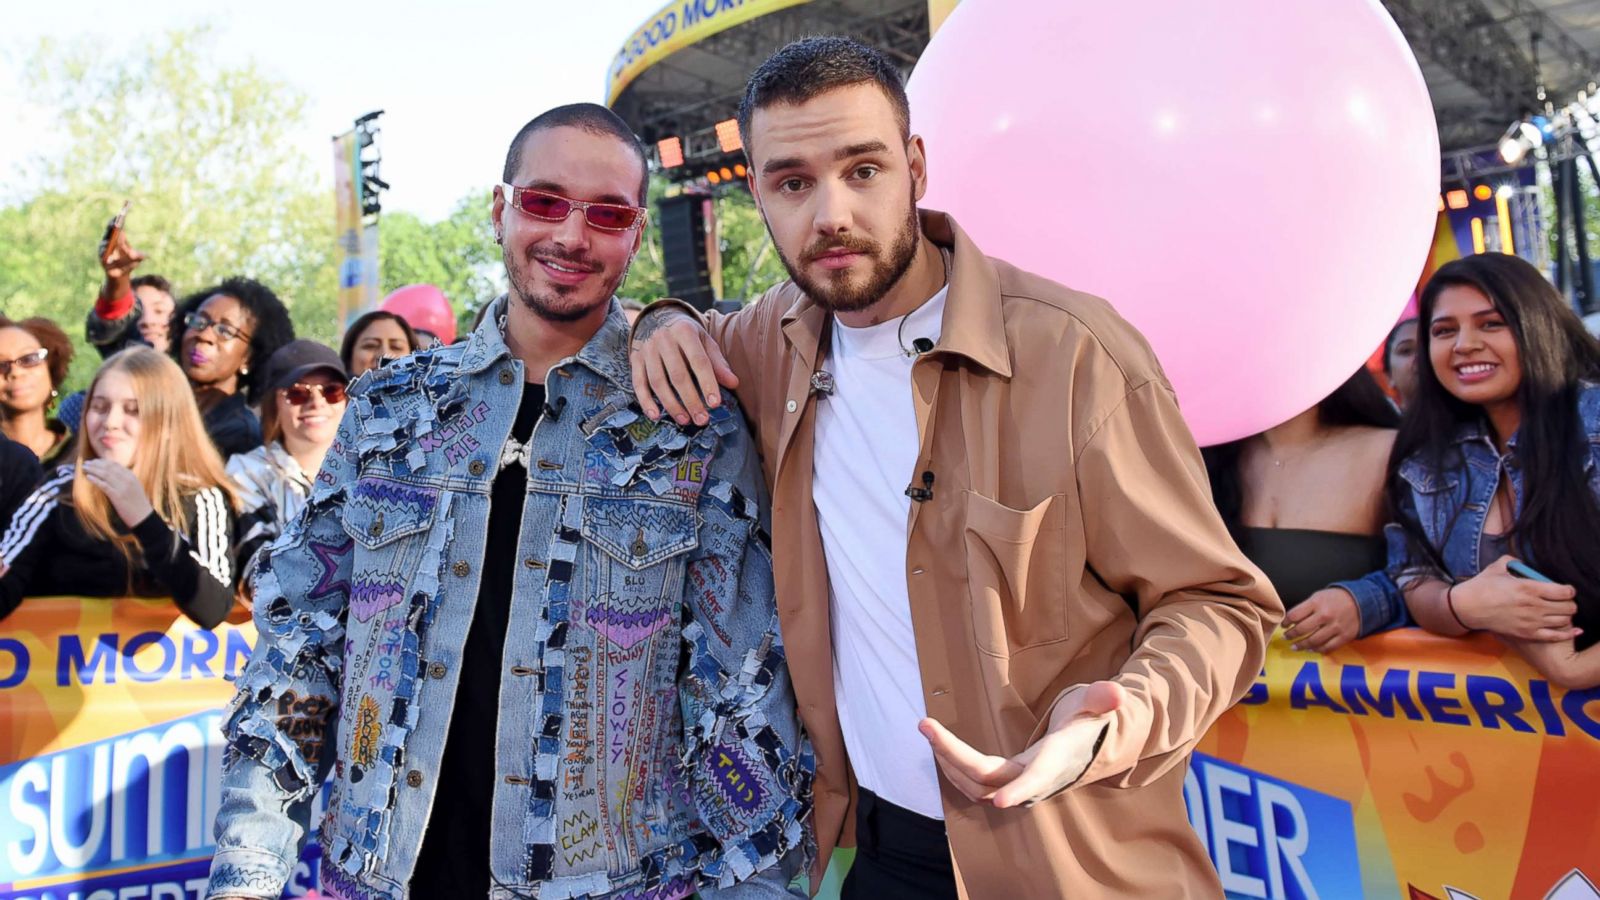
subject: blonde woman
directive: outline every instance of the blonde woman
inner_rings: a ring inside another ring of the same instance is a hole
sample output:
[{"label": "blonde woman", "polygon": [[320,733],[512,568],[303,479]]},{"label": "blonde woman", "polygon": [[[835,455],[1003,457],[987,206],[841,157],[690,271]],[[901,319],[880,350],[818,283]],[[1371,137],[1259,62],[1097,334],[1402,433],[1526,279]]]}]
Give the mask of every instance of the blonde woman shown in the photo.
[{"label": "blonde woman", "polygon": [[0,542],[0,620],[27,597],[56,595],[171,597],[185,615],[206,629],[222,622],[233,602],[235,501],[221,461],[209,440],[187,379],[171,359],[148,348],[136,347],[119,352],[105,362],[89,388],[75,465],[61,467],[21,505]]}]

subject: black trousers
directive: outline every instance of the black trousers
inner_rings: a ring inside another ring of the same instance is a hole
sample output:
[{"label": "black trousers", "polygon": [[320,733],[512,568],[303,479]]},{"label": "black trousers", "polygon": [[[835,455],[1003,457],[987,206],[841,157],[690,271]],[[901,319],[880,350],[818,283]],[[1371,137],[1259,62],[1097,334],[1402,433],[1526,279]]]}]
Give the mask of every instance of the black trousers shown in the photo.
[{"label": "black trousers", "polygon": [[892,804],[863,788],[858,791],[859,799],[856,822],[857,854],[841,890],[841,900],[941,900],[956,900],[957,894],[949,846],[944,823]]}]

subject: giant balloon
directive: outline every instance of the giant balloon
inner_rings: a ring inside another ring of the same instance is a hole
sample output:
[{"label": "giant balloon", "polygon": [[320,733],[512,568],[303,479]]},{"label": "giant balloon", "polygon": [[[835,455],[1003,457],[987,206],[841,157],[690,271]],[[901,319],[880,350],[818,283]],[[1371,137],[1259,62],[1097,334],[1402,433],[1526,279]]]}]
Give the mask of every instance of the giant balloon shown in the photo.
[{"label": "giant balloon", "polygon": [[1424,265],[1434,228],[1440,175],[1438,138],[1429,96],[1414,55],[1377,0],[1126,0],[1116,3],[1051,0],[963,0],[931,41],[908,83],[913,129],[926,139],[930,184],[923,206],[948,211],[986,252],[1073,287],[1105,297],[1152,342],[1176,390],[1186,419],[1203,445],[1262,431],[1310,407],[1358,369],[1402,311]]}]

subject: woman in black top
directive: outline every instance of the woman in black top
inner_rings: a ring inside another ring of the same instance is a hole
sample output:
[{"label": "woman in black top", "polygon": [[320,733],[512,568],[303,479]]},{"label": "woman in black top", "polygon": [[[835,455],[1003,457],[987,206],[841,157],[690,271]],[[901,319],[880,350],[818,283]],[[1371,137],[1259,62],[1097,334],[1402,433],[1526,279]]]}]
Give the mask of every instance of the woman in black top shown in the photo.
[{"label": "woman in black top", "polygon": [[3,534],[15,510],[27,499],[42,480],[42,468],[37,458],[27,447],[10,440],[0,433],[0,534]]},{"label": "woman in black top", "polygon": [[263,389],[260,380],[268,358],[279,348],[295,338],[287,309],[271,290],[252,279],[234,277],[185,297],[174,312],[173,331],[179,337],[174,347],[176,358],[192,387],[211,441],[223,458],[255,449],[262,444],[260,421],[249,406],[258,402]]},{"label": "woman in black top", "polygon": [[219,456],[204,436],[204,427],[183,374],[170,359],[147,348],[134,347],[109,358],[91,384],[74,466],[61,467],[19,507],[0,541],[0,620],[27,597],[57,595],[172,597],[177,606],[196,623],[208,629],[223,621],[233,603],[236,578],[234,551],[235,503]]},{"label": "woman in black top", "polygon": [[1362,622],[1354,596],[1342,589],[1326,587],[1334,582],[1355,579],[1385,565],[1383,477],[1399,416],[1374,378],[1364,367],[1315,407],[1261,434],[1203,450],[1218,508],[1243,552],[1264,571],[1290,610],[1284,622],[1286,636],[1307,649],[1326,653],[1379,626]]}]

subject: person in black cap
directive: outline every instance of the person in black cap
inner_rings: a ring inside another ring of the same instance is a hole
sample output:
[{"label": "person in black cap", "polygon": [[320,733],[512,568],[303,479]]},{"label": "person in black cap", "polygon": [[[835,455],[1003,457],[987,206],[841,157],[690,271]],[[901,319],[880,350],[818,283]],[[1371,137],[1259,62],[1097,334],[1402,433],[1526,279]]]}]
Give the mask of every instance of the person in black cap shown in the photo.
[{"label": "person in black cap", "polygon": [[346,406],[347,375],[338,353],[319,342],[301,339],[286,344],[269,357],[263,383],[268,392],[261,409],[263,446],[231,457],[225,468],[237,487],[242,510],[240,559],[250,560],[256,550],[278,535],[286,523],[299,513],[312,487],[312,481],[333,441]]}]

